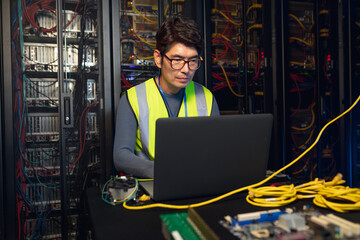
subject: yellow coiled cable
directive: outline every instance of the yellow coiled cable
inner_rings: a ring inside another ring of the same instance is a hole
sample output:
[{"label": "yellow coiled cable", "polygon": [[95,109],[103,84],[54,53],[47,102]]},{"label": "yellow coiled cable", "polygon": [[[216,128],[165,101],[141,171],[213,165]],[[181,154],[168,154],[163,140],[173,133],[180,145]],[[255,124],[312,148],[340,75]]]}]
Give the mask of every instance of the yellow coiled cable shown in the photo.
[{"label": "yellow coiled cable", "polygon": [[[313,198],[313,203],[319,207],[328,208],[338,212],[344,212],[356,210],[360,210],[360,188],[352,188],[345,186],[340,186],[346,181],[342,180],[342,174],[337,174],[332,181],[326,182],[322,180],[315,179],[315,180],[298,186],[294,189],[292,185],[277,187],[265,187],[254,190],[254,189],[249,190],[249,194],[246,200],[253,205],[265,207],[276,207],[285,205],[297,199]],[[294,190],[295,192],[296,197],[294,197]],[[279,187],[279,191],[275,190]]]}]

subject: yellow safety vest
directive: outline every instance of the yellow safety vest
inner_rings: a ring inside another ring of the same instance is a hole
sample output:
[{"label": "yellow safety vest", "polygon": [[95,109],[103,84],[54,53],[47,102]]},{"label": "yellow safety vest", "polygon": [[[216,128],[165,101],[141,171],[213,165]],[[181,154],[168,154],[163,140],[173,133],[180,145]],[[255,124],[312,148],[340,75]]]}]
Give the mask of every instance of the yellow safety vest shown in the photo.
[{"label": "yellow safety vest", "polygon": [[[166,118],[170,116],[163,98],[154,78],[153,78],[127,90],[127,96],[131,107],[134,112],[137,119],[138,125],[136,136],[136,140],[135,151],[137,155],[151,160],[155,160],[155,142],[156,120],[159,118]],[[201,116],[210,116],[212,108],[213,95],[207,88],[195,82],[191,81],[185,89],[186,98],[187,114],[188,117]],[[178,115],[178,117],[185,117],[185,104],[183,99]]]}]

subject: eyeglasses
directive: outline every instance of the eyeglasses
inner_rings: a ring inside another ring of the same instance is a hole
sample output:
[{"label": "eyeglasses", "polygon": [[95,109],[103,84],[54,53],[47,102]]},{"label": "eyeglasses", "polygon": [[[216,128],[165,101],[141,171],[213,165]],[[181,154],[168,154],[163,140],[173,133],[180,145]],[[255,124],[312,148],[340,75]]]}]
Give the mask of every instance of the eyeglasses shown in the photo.
[{"label": "eyeglasses", "polygon": [[174,70],[178,70],[182,69],[185,65],[187,63],[190,70],[197,70],[200,66],[203,59],[202,60],[201,55],[199,58],[191,59],[187,61],[183,59],[171,59],[167,56],[164,54],[165,57],[170,61],[170,65]]}]

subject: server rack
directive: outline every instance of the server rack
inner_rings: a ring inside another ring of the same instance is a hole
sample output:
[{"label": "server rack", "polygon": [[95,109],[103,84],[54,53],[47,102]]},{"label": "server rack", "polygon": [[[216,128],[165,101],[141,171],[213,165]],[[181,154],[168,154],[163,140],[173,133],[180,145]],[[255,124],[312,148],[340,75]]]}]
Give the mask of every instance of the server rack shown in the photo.
[{"label": "server rack", "polygon": [[121,91],[125,90],[150,78],[155,77],[158,73],[157,68],[153,60],[153,51],[155,47],[155,36],[158,25],[158,5],[157,1],[134,1],[122,0],[120,3],[120,25],[121,73]]},{"label": "server rack", "polygon": [[[313,143],[322,127],[333,118],[340,114],[340,110],[344,107],[341,98],[344,87],[340,71],[341,65],[338,40],[339,36],[338,21],[342,18],[338,14],[338,4],[331,1],[287,1],[283,3],[282,8],[283,27],[282,34],[284,43],[282,53],[284,94],[283,98],[284,120],[284,144],[285,155],[284,164],[288,163],[299,155]],[[342,120],[330,127],[321,139],[316,147],[306,155],[287,172],[294,177],[303,177],[312,179],[316,177],[325,178],[332,177],[338,172],[343,172],[345,168],[342,159],[344,159],[344,143],[343,132],[344,126]]]},{"label": "server rack", "polygon": [[82,231],[79,219],[82,213],[82,193],[87,186],[100,183],[108,177],[112,164],[112,106],[111,77],[106,74],[112,72],[111,65],[103,63],[104,56],[111,56],[109,48],[105,47],[103,35],[109,35],[109,29],[104,33],[103,26],[109,26],[109,20],[105,16],[111,11],[107,1],[49,0],[27,1],[4,1],[3,15],[9,18],[1,25],[9,29],[5,36],[9,41],[9,54],[4,68],[8,70],[3,79],[6,103],[4,122],[6,134],[6,159],[3,163],[6,167],[6,197],[5,202],[9,207],[5,211],[5,215],[8,220],[5,224],[6,235],[10,239],[28,239],[33,238],[52,239],[56,238],[73,239],[81,237]]},{"label": "server rack", "polygon": [[272,112],[271,96],[272,86],[270,83],[271,75],[270,58],[271,60],[271,41],[264,40],[270,38],[271,30],[271,1],[247,1],[214,1],[210,7],[211,15],[211,29],[207,38],[211,39],[208,44],[211,46],[211,67],[208,69],[211,81],[209,85],[219,103],[219,107],[223,114],[230,113],[257,113]]},{"label": "server rack", "polygon": [[[342,71],[344,62],[342,55],[343,50],[341,46],[342,38],[342,15],[338,11],[341,7],[341,3],[330,1],[318,1],[316,4],[315,13],[317,25],[316,32],[316,36],[317,42],[316,46],[317,50],[317,62],[318,94],[319,109],[317,114],[319,114],[318,125],[322,127],[345,110],[343,102],[344,98],[344,77]],[[317,149],[318,161],[318,166],[317,175],[322,178],[335,176],[337,172],[345,172],[345,162],[341,160],[345,157],[344,118],[329,127],[324,133]]]}]

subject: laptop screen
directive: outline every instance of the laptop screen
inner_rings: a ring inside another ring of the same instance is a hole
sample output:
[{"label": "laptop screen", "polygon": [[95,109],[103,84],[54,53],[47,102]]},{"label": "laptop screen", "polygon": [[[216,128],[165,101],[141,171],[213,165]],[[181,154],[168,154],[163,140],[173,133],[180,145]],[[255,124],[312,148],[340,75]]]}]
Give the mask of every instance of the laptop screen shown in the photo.
[{"label": "laptop screen", "polygon": [[269,114],[247,114],[245,115],[230,115],[205,117],[171,118],[158,119],[156,127],[156,138],[153,200],[160,200],[180,199],[204,196],[212,196],[222,194],[257,182],[263,179],[266,171],[271,138],[273,116]]}]

